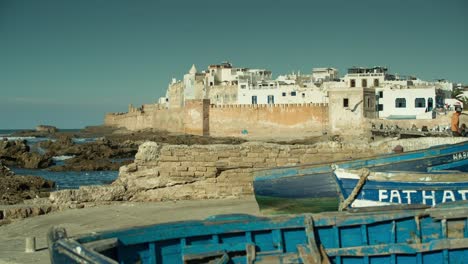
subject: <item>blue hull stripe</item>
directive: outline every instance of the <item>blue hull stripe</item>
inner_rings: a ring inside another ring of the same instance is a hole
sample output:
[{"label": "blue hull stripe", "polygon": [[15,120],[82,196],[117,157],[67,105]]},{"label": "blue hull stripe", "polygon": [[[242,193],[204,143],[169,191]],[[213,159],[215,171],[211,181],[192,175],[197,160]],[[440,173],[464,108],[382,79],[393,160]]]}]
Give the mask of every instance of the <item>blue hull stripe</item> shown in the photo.
[{"label": "blue hull stripe", "polygon": [[440,165],[428,167],[427,170],[429,172],[437,171],[442,170],[450,169],[459,167],[466,166],[468,165],[468,159],[466,159],[464,160],[458,161]]}]

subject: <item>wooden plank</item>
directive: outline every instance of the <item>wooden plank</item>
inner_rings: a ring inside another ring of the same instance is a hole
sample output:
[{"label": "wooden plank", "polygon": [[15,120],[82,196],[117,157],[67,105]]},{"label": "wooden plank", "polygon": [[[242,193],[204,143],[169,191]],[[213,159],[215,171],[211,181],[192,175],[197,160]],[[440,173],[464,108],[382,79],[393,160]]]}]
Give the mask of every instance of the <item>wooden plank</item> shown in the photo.
[{"label": "wooden plank", "polygon": [[310,251],[308,247],[304,245],[297,245],[298,253],[299,251],[299,256],[304,264],[318,264],[315,259],[310,253]]},{"label": "wooden plank", "polygon": [[222,257],[213,261],[213,264],[227,264],[230,260],[229,255],[225,252],[222,256]]},{"label": "wooden plank", "polygon": [[430,252],[447,249],[468,249],[468,238],[464,238],[462,239],[440,239],[429,241],[431,242],[416,244],[411,244],[403,243],[374,245],[368,246],[351,247],[345,248],[330,248],[326,249],[327,255],[332,256],[379,256],[395,254],[413,254],[425,252]]},{"label": "wooden plank", "polygon": [[99,240],[86,243],[83,243],[83,247],[84,246],[88,248],[97,252],[101,252],[109,249],[117,247],[118,241],[118,239],[116,238],[108,238],[110,239]]},{"label": "wooden plank", "polygon": [[256,258],[256,248],[255,244],[248,243],[247,245],[246,243],[246,263],[249,264],[253,264]]},{"label": "wooden plank", "polygon": [[441,220],[442,219],[453,219],[464,218],[468,217],[468,208],[458,208],[457,210],[453,210],[453,208],[450,208],[446,209],[442,209],[434,210],[430,212],[430,216],[435,219]]},{"label": "wooden plank", "polygon": [[304,222],[306,233],[308,243],[308,247],[312,256],[313,257],[315,262],[313,263],[317,263],[320,264],[321,262],[319,249],[317,245],[317,241],[315,237],[314,221],[311,215],[309,215],[305,217]]}]

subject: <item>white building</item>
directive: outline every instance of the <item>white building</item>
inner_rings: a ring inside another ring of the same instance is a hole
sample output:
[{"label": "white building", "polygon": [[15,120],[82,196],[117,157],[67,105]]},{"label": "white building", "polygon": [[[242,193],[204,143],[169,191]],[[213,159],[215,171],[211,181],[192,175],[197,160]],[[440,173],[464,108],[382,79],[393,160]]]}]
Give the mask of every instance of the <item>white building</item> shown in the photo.
[{"label": "white building", "polygon": [[271,71],[264,69],[237,68],[226,62],[219,64],[210,65],[206,71],[198,72],[194,65],[184,77],[182,81],[172,80],[165,98],[161,98],[159,102],[167,107],[182,107],[186,99],[210,99],[212,104],[220,105],[233,104],[291,104],[314,103],[329,103],[328,93],[331,89],[340,90],[363,88],[367,91],[375,91],[375,111],[379,118],[432,118],[432,110],[443,103],[443,99],[452,91],[452,83],[442,80],[431,82],[420,80],[414,77],[402,77],[397,75],[389,74],[387,68],[378,66],[369,68],[355,67],[349,68],[344,78],[338,79],[338,71],[334,68],[313,68],[311,75],[302,75],[298,73],[279,75],[277,79],[273,80]]},{"label": "white building", "polygon": [[239,88],[238,93],[238,104],[289,104],[312,103],[327,103],[328,99],[326,91],[318,87],[313,88],[307,87],[301,87],[296,84],[288,84],[276,81],[259,83],[255,86],[247,86],[244,88]]},{"label": "white building", "polygon": [[338,79],[338,70],[334,68],[313,68],[312,71],[312,82],[316,83],[320,83],[324,82],[331,81]]},{"label": "white building", "polygon": [[343,79],[347,87],[354,88],[354,87],[361,88],[379,87],[386,78],[387,68],[383,67],[364,68],[360,67],[355,67],[348,69],[348,73],[345,75]]},{"label": "white building", "polygon": [[376,88],[377,98],[378,117],[388,119],[433,119],[432,111],[435,107],[436,91],[435,87],[408,88],[407,86],[386,86],[382,87]]}]

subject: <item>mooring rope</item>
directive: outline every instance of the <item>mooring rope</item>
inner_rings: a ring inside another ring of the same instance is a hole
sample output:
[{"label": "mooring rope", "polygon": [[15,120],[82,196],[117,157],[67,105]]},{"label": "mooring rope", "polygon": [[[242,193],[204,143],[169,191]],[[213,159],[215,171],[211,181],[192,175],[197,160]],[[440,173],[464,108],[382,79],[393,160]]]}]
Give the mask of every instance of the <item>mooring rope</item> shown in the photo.
[{"label": "mooring rope", "polygon": [[360,169],[359,174],[360,174],[360,178],[358,182],[351,193],[339,206],[339,211],[342,211],[348,207],[355,199],[362,187],[365,183],[367,179],[370,174],[370,172],[368,169],[364,168],[362,169]]}]

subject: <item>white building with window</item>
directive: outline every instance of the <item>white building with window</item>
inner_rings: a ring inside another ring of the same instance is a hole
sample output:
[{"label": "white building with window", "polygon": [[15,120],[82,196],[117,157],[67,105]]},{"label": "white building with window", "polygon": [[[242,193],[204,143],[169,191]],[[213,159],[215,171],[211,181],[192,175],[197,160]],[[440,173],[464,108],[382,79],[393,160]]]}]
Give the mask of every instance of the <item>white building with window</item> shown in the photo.
[{"label": "white building with window", "polygon": [[360,67],[355,67],[348,69],[348,72],[343,79],[347,87],[354,88],[365,88],[378,87],[385,81],[387,73],[387,68],[383,67],[364,68]]},{"label": "white building with window", "polygon": [[283,84],[277,81],[272,81],[263,83],[256,86],[247,86],[244,88],[239,88],[238,93],[238,104],[289,104],[312,103],[328,103],[328,99],[326,91],[318,87],[313,88],[309,87],[301,87],[295,84]]},{"label": "white building with window", "polygon": [[400,87],[391,87],[393,88],[386,87],[376,88],[377,98],[377,106],[379,118],[392,119],[432,119],[433,117],[432,110],[435,108],[436,90],[435,86],[431,87],[422,87],[418,88],[414,87],[410,88],[404,86]]},{"label": "white building with window", "polygon": [[338,70],[334,68],[313,68],[312,71],[312,82],[317,83],[321,83],[329,81],[334,81],[332,80],[338,79]]}]

